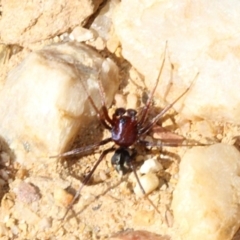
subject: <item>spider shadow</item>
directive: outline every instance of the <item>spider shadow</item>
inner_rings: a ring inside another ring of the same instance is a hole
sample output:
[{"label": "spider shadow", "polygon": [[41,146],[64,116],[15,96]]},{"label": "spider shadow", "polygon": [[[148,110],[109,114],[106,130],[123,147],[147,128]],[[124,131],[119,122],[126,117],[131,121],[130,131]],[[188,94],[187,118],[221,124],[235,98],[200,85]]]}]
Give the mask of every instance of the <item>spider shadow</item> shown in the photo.
[{"label": "spider shadow", "polygon": [[[15,153],[11,150],[8,144],[3,137],[0,136],[0,154],[5,153],[8,155],[9,159],[9,161],[4,162],[2,155],[0,155],[0,170],[5,172],[9,173],[9,179],[15,179],[16,169],[14,169],[14,164],[16,157]],[[8,181],[7,181],[3,179],[5,183],[1,186],[0,197],[0,202],[1,202],[5,194],[9,192],[10,189]],[[0,174],[0,178],[2,178],[1,176]]]},{"label": "spider shadow", "polygon": [[[65,178],[70,175],[71,176],[76,179],[81,180],[85,176],[79,176],[79,168],[82,169],[84,165],[85,164],[90,165],[85,161],[81,161],[84,157],[91,156],[99,151],[98,149],[94,150],[86,150],[79,154],[71,156],[63,157],[62,156],[59,160],[59,164],[64,167],[59,167],[61,177]],[[103,138],[104,132],[104,128],[100,123],[98,119],[94,119],[89,126],[81,130],[71,145],[66,151],[69,149],[75,149],[79,148],[79,146],[84,148],[85,147],[87,148],[88,146],[97,142],[100,142]]]},{"label": "spider shadow", "polygon": [[[129,176],[124,175],[126,176],[124,176],[119,180],[118,181],[118,182],[110,186],[105,190],[101,193],[94,197],[94,199],[93,199],[86,204],[84,204],[83,208],[79,211],[77,212],[72,209],[72,214],[68,214],[70,215],[66,218],[66,220],[72,218],[72,217],[76,217],[85,211],[96,201],[100,199],[101,197],[106,195],[107,193],[113,189],[114,189],[119,186],[122,182],[127,181],[127,177]],[[92,207],[92,210],[95,211],[97,210],[102,206],[100,205],[101,206],[96,208]],[[78,198],[77,201],[79,200]]]},{"label": "spider shadow", "polygon": [[[178,164],[181,160],[181,157],[176,153],[172,152],[168,150],[158,149],[153,149],[155,150],[151,150],[151,153],[155,155],[159,155],[159,157],[158,161],[161,165],[164,168],[157,173],[159,178],[168,186],[168,182],[169,182],[172,176],[169,172],[165,171],[168,169],[175,163],[177,162]],[[161,186],[158,187],[161,188]],[[140,166],[140,163],[139,164]]]},{"label": "spider shadow", "polygon": [[[105,190],[101,193],[94,197],[93,199],[83,206],[81,210],[77,212],[72,209],[72,211],[70,215],[66,218],[66,220],[75,217],[75,218],[82,213],[88,209],[94,202],[98,200],[103,196],[105,196],[108,192],[117,187],[123,182],[128,181],[128,179],[130,172],[129,172],[126,174],[119,180],[114,184],[110,186]],[[164,169],[163,171],[165,172],[164,176],[161,176],[162,180],[163,178],[163,183],[165,183],[168,187],[168,183],[171,177],[170,173],[166,173],[165,170],[170,167],[174,160],[175,161],[180,161],[180,157],[176,154],[168,151],[162,151],[160,152],[168,157],[163,160],[164,159],[160,159],[161,163],[162,164]],[[143,163],[142,161],[138,162],[135,161],[134,164],[135,169],[139,168],[139,166]],[[101,204],[100,204],[96,207],[92,207],[93,212],[94,211],[97,211],[101,206]],[[159,148],[158,150],[155,150],[151,151],[152,153],[159,152]],[[72,193],[76,194],[74,189],[71,189]],[[159,186],[159,190],[160,188],[162,186]],[[77,202],[79,199],[78,197]],[[118,201],[117,198],[116,201]]]}]

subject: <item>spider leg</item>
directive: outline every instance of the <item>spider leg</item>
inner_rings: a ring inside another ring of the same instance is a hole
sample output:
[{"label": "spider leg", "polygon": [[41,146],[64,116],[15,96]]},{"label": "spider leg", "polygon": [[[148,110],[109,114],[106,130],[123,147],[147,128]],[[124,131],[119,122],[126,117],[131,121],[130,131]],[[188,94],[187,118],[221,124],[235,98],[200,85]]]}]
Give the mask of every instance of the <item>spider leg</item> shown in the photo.
[{"label": "spider leg", "polygon": [[106,124],[103,125],[108,129],[110,130],[113,128],[110,126],[114,125],[114,123],[112,119],[110,117],[108,113],[107,107],[104,105],[101,107],[102,112],[102,116],[100,116],[100,118],[101,123],[103,120],[101,118],[103,117],[105,118],[103,118],[105,122]]},{"label": "spider leg", "polygon": [[97,116],[102,124],[104,126],[108,129],[111,130],[112,121],[108,114],[108,113],[107,109],[105,105],[101,107],[102,112],[98,110],[98,109],[95,104],[92,98],[88,95],[88,99],[97,114]]},{"label": "spider leg", "polygon": [[150,200],[145,191],[140,181],[135,168],[131,160],[129,163],[128,163],[130,167],[134,174],[138,184],[143,194],[145,199],[147,199],[147,200],[150,204],[151,205],[152,205],[155,210],[160,214],[159,210],[157,208],[154,203]]},{"label": "spider leg", "polygon": [[[87,95],[89,101],[97,114],[98,117],[100,121],[106,128],[110,130],[111,128],[112,127],[108,125],[110,124],[111,126],[113,122],[112,121],[108,114],[108,112],[106,106],[105,95],[102,84],[99,78],[99,72],[98,74],[98,83],[100,91],[101,101],[102,105],[101,109],[103,113],[101,113],[94,102],[92,98],[87,90],[86,86],[85,85],[82,81],[80,81]],[[76,65],[75,64],[75,68],[78,73],[79,71]]]},{"label": "spider leg", "polygon": [[171,147],[188,146],[188,147],[195,146],[207,146],[212,144],[207,144],[196,142],[184,143],[182,142],[186,140],[184,139],[165,139],[163,140],[159,140],[152,142],[147,141],[143,140],[139,140],[138,143],[147,147]]},{"label": "spider leg", "polygon": [[[98,75],[98,80],[99,90],[101,98],[101,102],[102,106],[101,109],[103,113],[105,123],[107,122],[112,126],[113,124],[113,122],[108,113],[108,111],[106,105],[106,97],[103,87],[102,82],[101,82],[99,77],[100,73],[100,71]],[[111,129],[112,128],[108,126],[107,129]],[[101,118],[100,116],[100,119],[102,122]],[[105,128],[106,126],[104,123]]]},{"label": "spider leg", "polygon": [[140,125],[138,126],[142,126],[146,120],[148,111],[149,111],[150,106],[152,103],[153,96],[156,90],[157,86],[159,82],[160,77],[162,72],[165,61],[167,46],[167,42],[166,40],[166,44],[164,52],[164,57],[162,62],[160,68],[156,81],[156,82],[152,91],[148,99],[146,104],[143,109],[140,113],[141,117],[138,124]]},{"label": "spider leg", "polygon": [[[144,127],[139,130],[140,135],[143,135],[149,132],[149,131],[169,109],[173,107],[175,103],[181,99],[189,90],[194,82],[195,81],[192,81],[189,87],[178,97],[171,103],[166,106],[158,115],[153,118],[151,122]],[[199,74],[199,72],[194,79],[195,80]]]},{"label": "spider leg", "polygon": [[110,152],[114,151],[116,148],[114,147],[112,147],[107,149],[102,152],[99,158],[89,173],[84,180],[80,186],[71,202],[67,208],[67,209],[62,219],[63,221],[67,215],[69,211],[80,195],[81,192],[84,186],[88,183],[96,169],[106,155]]},{"label": "spider leg", "polygon": [[67,152],[53,156],[48,157],[51,158],[56,158],[69,156],[76,155],[78,154],[87,152],[93,150],[102,145],[104,145],[113,140],[110,138],[106,138],[108,139],[105,139],[97,143],[87,146],[81,147],[82,148],[77,148]]}]

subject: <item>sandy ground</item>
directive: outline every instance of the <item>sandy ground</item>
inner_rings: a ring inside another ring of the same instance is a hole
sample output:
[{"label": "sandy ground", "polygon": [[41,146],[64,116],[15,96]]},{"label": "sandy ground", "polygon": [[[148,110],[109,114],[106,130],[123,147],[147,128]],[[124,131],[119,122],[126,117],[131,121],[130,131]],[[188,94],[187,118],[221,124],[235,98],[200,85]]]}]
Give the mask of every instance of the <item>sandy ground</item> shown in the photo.
[{"label": "sandy ground", "polygon": [[[5,172],[5,179],[2,184],[1,199],[0,239],[106,239],[113,234],[125,230],[145,230],[164,235],[171,235],[175,231],[172,227],[173,219],[171,208],[172,193],[177,183],[179,162],[187,147],[182,147],[158,149],[138,149],[139,166],[142,160],[156,156],[162,156],[159,160],[163,168],[158,173],[160,184],[159,188],[148,196],[156,206],[159,212],[155,211],[146,199],[138,197],[133,192],[135,181],[134,175],[130,173],[121,179],[119,175],[111,165],[111,158],[112,154],[108,154],[96,171],[90,185],[84,187],[79,200],[70,211],[65,220],[60,220],[67,208],[63,206],[69,202],[66,194],[56,196],[58,187],[67,186],[70,194],[79,188],[81,181],[90,170],[104,149],[112,145],[109,144],[88,155],[76,158],[63,160],[56,159],[48,160],[43,164],[40,160],[30,169],[24,168],[20,165],[13,162],[8,150],[2,145],[1,160],[2,164],[1,169],[2,176]],[[167,117],[164,117],[162,125],[168,130],[184,136],[188,139],[203,142],[226,142],[231,143],[231,138],[239,133],[239,127],[230,125],[218,123],[206,123],[212,129],[210,133],[199,131],[202,127],[198,123],[186,121],[179,115],[170,109]],[[115,102],[109,110],[110,114],[121,104],[129,106],[126,102],[127,96],[131,95],[138,101],[136,105],[138,110],[143,106],[149,93],[150,89],[144,85],[144,80],[123,60],[118,62],[121,72],[121,78],[122,82]],[[18,62],[25,57],[29,50],[18,48],[12,56],[11,47],[3,47],[1,53],[1,84],[3,83],[6,75]],[[96,119],[75,142],[73,147],[82,146],[99,141],[109,136],[108,131],[104,129]],[[39,188],[41,194],[35,189],[28,190],[26,195],[17,196],[13,191],[15,184],[26,178]],[[154,98],[155,104],[149,115],[150,121],[165,104]],[[29,195],[35,197],[37,201],[29,202]]]}]

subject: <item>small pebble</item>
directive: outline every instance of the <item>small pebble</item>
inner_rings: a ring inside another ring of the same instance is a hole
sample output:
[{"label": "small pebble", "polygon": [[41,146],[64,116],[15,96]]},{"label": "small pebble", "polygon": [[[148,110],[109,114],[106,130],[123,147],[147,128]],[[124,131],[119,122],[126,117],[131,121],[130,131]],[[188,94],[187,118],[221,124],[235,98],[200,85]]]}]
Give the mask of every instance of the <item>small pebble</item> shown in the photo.
[{"label": "small pebble", "polygon": [[28,170],[24,168],[22,168],[18,170],[16,174],[16,178],[21,179],[25,179],[23,178],[27,177],[28,173]]},{"label": "small pebble", "polygon": [[164,191],[168,188],[167,187],[166,183],[163,183],[160,188],[161,191]]},{"label": "small pebble", "polygon": [[104,41],[101,37],[97,37],[96,40],[92,41],[94,40],[91,40],[87,41],[87,44],[92,46],[98,50],[103,50],[106,46]]},{"label": "small pebble", "polygon": [[122,107],[126,108],[126,101],[125,97],[121,94],[119,94],[117,93],[114,98],[116,107],[118,108]]},{"label": "small pebble", "polygon": [[120,43],[119,44],[119,40],[118,38],[114,33],[109,40],[108,38],[107,45],[107,49],[112,53],[116,52],[117,49]]},{"label": "small pebble", "polygon": [[94,35],[92,31],[85,28],[83,28],[79,26],[75,27],[77,28],[74,28],[72,32],[70,33],[69,38],[72,40],[74,40],[78,42],[82,42],[90,40],[94,38]]},{"label": "small pebble", "polygon": [[[139,179],[144,190],[146,194],[148,194],[155,190],[159,185],[159,178],[153,173],[149,173],[140,177],[139,178]],[[140,184],[136,184],[135,188],[134,189],[134,193],[138,196],[143,196],[142,190],[141,189],[139,185]]]},{"label": "small pebble", "polygon": [[55,36],[53,39],[54,44],[55,43],[58,43],[60,40],[58,36]]},{"label": "small pebble", "polygon": [[153,158],[152,158],[150,159],[149,159],[145,161],[144,162],[140,169],[140,173],[142,174],[146,174],[150,172],[157,172],[163,169],[162,165],[161,164],[157,159]]},{"label": "small pebble", "polygon": [[69,34],[67,33],[62,33],[64,34],[60,35],[60,37],[59,37],[61,41],[67,41],[69,38]]},{"label": "small pebble", "polygon": [[12,225],[11,227],[11,231],[13,235],[18,235],[19,234],[19,230],[17,226],[16,225]]},{"label": "small pebble", "polygon": [[106,181],[108,179],[108,175],[107,175],[106,171],[102,170],[99,172],[99,176],[101,180],[102,181]]},{"label": "small pebble", "polygon": [[14,193],[17,195],[17,199],[22,202],[27,203],[31,203],[40,199],[40,195],[39,192],[35,186],[29,183],[22,181],[21,181],[16,188],[13,189]]},{"label": "small pebble", "polygon": [[224,137],[223,136],[222,134],[217,134],[217,136],[216,136],[218,140],[220,140]]},{"label": "small pebble", "polygon": [[127,95],[127,108],[130,109],[137,109],[138,105],[138,98],[136,94],[130,93]]},{"label": "small pebble", "polygon": [[65,190],[61,188],[56,188],[54,191],[54,196],[55,204],[58,206],[65,207],[69,206],[69,205],[71,202],[74,196],[73,195],[69,193]]},{"label": "small pebble", "polygon": [[44,217],[46,218],[41,219],[39,223],[39,229],[44,230],[45,230],[51,227],[52,225],[52,219],[50,218]]}]

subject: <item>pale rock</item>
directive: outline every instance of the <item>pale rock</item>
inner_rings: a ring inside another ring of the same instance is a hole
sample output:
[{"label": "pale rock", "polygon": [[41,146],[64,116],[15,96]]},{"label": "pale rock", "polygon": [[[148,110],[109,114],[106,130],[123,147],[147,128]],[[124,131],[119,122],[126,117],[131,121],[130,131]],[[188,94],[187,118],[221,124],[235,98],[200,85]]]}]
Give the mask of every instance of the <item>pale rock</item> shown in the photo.
[{"label": "pale rock", "polygon": [[96,112],[93,108],[88,99],[86,91],[92,96],[97,108],[101,108],[101,100],[98,81],[101,81],[106,95],[106,102],[108,107],[110,105],[118,88],[118,68],[112,60],[102,58],[97,52],[83,44],[58,44],[49,46],[39,51],[31,53],[21,64],[10,72],[3,88],[0,94],[0,134],[12,148],[16,157],[19,162],[23,163],[26,158],[25,154],[32,153],[36,156],[46,157],[60,153],[64,151],[74,139],[81,129],[86,128],[96,116]]},{"label": "pale rock", "polygon": [[[205,0],[184,1],[180,0],[167,0],[163,1],[155,0],[123,0],[117,8],[113,19],[115,30],[120,40],[122,47],[122,55],[146,78],[146,86],[151,90],[156,80],[163,58],[163,53],[167,43],[165,63],[154,99],[161,98],[170,103],[174,100],[188,87],[193,83],[190,90],[174,107],[183,114],[188,119],[202,118],[210,120],[225,121],[239,124],[240,120],[240,96],[239,92],[240,84],[240,36],[239,31],[240,13],[240,2],[237,0],[224,0],[220,2],[216,0],[209,1]],[[172,70],[171,63],[174,67]],[[173,82],[173,86],[169,85]]]},{"label": "pale rock", "polygon": [[50,218],[44,217],[46,218],[41,219],[39,223],[39,229],[45,230],[50,228],[52,225],[52,219]]},{"label": "pale rock", "polygon": [[73,29],[73,30],[69,36],[70,39],[73,40],[77,41],[78,42],[82,42],[90,40],[94,38],[94,34],[91,30],[78,26],[77,27]]},{"label": "pale rock", "polygon": [[13,44],[26,45],[50,38],[68,31],[79,25],[85,25],[86,21],[98,8],[102,1],[102,0],[89,1],[91,0],[69,1],[62,0],[58,1],[40,1],[42,0],[30,1],[26,0],[20,1],[12,0],[10,1],[6,0],[1,2],[2,8],[2,13],[0,25],[1,38],[1,42],[8,44]]},{"label": "pale rock", "polygon": [[155,158],[151,158],[146,160],[145,160],[143,164],[140,168],[139,170],[141,174],[145,174],[151,172],[157,172],[163,169],[163,168],[160,162]]},{"label": "pale rock", "polygon": [[127,96],[126,100],[127,104],[127,108],[130,109],[137,109],[138,107],[138,97],[137,95],[133,93],[129,93]]},{"label": "pale rock", "polygon": [[240,154],[236,148],[232,146],[223,144],[218,144],[207,147],[198,147],[188,150],[182,159],[180,165],[179,180],[173,195],[173,200],[172,204],[174,219],[174,225],[177,235],[183,240],[230,240],[233,236],[240,226]]},{"label": "pale rock", "polygon": [[16,179],[14,182],[11,183],[11,187],[16,195],[18,200],[24,203],[29,204],[40,199],[40,195],[38,190],[37,187],[30,183]]},{"label": "pale rock", "polygon": [[106,45],[108,50],[111,52],[115,52],[116,49],[119,45],[119,40],[115,32],[112,20],[113,18],[113,14],[115,13],[115,9],[118,5],[120,1],[118,0],[110,0],[112,1],[107,1],[103,8],[100,11],[97,17],[96,17],[91,25],[90,29],[95,31],[99,36],[101,38],[102,38]]},{"label": "pale rock", "polygon": [[124,95],[120,94],[117,93],[115,96],[114,101],[115,99],[115,106],[118,108],[122,108],[120,107],[126,108],[126,97],[125,99]]},{"label": "pale rock", "polygon": [[[152,173],[148,173],[144,175],[139,177],[139,180],[145,192],[145,194],[148,194],[155,190],[159,185],[160,182],[159,179],[156,174]],[[143,196],[143,193],[138,183],[136,181],[136,185],[134,189],[134,193],[138,196]]]}]

